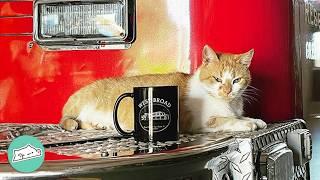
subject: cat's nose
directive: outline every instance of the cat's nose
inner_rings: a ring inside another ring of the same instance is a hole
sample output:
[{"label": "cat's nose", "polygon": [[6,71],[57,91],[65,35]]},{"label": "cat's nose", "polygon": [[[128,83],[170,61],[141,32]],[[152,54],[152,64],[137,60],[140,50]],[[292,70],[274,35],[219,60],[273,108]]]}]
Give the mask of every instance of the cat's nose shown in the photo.
[{"label": "cat's nose", "polygon": [[222,91],[225,95],[229,95],[232,90],[230,86],[224,86],[222,87]]},{"label": "cat's nose", "polygon": [[223,91],[226,95],[230,94],[231,90],[229,87],[228,89],[224,89]]}]

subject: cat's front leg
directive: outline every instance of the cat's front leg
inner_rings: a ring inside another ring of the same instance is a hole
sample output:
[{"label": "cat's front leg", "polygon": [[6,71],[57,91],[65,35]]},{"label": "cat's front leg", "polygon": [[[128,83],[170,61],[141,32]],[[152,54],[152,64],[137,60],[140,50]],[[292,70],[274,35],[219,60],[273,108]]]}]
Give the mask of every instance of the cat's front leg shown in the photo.
[{"label": "cat's front leg", "polygon": [[243,117],[240,119],[247,120],[253,122],[257,125],[259,129],[264,129],[268,126],[267,125],[263,120],[259,119],[251,118],[247,117]]},{"label": "cat's front leg", "polygon": [[252,121],[240,119],[235,117],[211,117],[207,122],[206,127],[202,129],[202,131],[209,132],[220,132],[218,131],[225,132],[237,132],[239,131],[244,132],[253,131],[257,129],[258,128],[256,123]]}]

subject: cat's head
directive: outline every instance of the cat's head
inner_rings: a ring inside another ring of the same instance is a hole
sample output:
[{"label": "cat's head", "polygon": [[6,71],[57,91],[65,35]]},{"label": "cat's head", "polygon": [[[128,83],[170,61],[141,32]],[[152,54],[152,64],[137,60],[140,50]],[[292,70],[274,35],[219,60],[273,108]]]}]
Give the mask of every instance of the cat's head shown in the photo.
[{"label": "cat's head", "polygon": [[241,54],[231,54],[227,53],[217,54],[207,45],[203,49],[202,56],[203,62],[199,70],[199,75],[200,81],[203,87],[210,95],[216,98],[220,98],[229,101],[237,97],[240,97],[241,95],[250,83],[251,79],[249,68],[254,53],[253,49],[245,53]]}]

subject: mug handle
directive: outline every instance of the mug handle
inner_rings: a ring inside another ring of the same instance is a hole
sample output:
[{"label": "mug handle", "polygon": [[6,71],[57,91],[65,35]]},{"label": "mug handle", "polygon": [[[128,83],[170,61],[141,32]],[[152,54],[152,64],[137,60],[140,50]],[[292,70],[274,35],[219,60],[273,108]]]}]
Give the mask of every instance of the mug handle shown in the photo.
[{"label": "mug handle", "polygon": [[129,132],[127,132],[121,129],[120,125],[119,124],[117,115],[118,111],[119,103],[120,105],[121,100],[127,97],[129,97],[133,98],[133,93],[125,93],[121,95],[117,98],[117,99],[114,106],[113,113],[113,119],[116,130],[122,135],[125,136],[131,136],[133,135],[133,131]]}]

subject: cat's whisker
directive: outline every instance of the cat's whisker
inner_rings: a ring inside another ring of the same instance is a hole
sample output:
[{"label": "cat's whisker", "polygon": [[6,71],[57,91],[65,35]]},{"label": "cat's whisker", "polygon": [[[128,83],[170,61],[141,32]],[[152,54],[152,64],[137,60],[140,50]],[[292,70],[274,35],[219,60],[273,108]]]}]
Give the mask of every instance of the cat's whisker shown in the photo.
[{"label": "cat's whisker", "polygon": [[259,90],[248,88],[247,88],[244,90],[255,91],[255,92]]},{"label": "cat's whisker", "polygon": [[262,91],[261,90],[251,85],[248,85],[248,88],[250,88],[254,89],[258,91]]},{"label": "cat's whisker", "polygon": [[250,104],[250,105],[254,102],[258,102],[257,98],[253,97],[251,94],[247,94],[249,93],[244,90],[239,91],[241,92],[235,97],[237,98],[242,97],[242,99]]},{"label": "cat's whisker", "polygon": [[254,96],[258,94],[253,94],[249,92],[243,92],[242,95],[248,96],[253,98],[257,98]]},{"label": "cat's whisker", "polygon": [[255,89],[247,89],[249,88],[242,90],[242,93],[250,95],[260,96],[261,95],[257,92],[256,91]]},{"label": "cat's whisker", "polygon": [[244,91],[240,91],[239,95],[241,96],[242,95],[255,96],[260,96],[255,92],[254,92],[243,90]]},{"label": "cat's whisker", "polygon": [[249,95],[258,96],[260,97],[260,96],[257,92],[251,91],[246,91],[242,93]]},{"label": "cat's whisker", "polygon": [[254,90],[250,89],[243,90],[246,92],[253,92],[257,94],[259,93]]},{"label": "cat's whisker", "polygon": [[256,102],[258,102],[254,99],[248,98],[246,98],[249,103],[250,101],[250,104]]},{"label": "cat's whisker", "polygon": [[248,94],[242,94],[243,97],[246,97],[252,99],[256,99],[256,98]]},{"label": "cat's whisker", "polygon": [[246,94],[242,94],[242,98],[243,97],[247,99],[249,99],[253,101],[258,102],[257,98],[254,97],[250,95]]},{"label": "cat's whisker", "polygon": [[243,99],[246,104],[252,105],[254,103],[252,101],[245,98]]},{"label": "cat's whisker", "polygon": [[244,97],[243,98],[244,101],[249,103],[251,106],[252,103],[248,98]]}]

